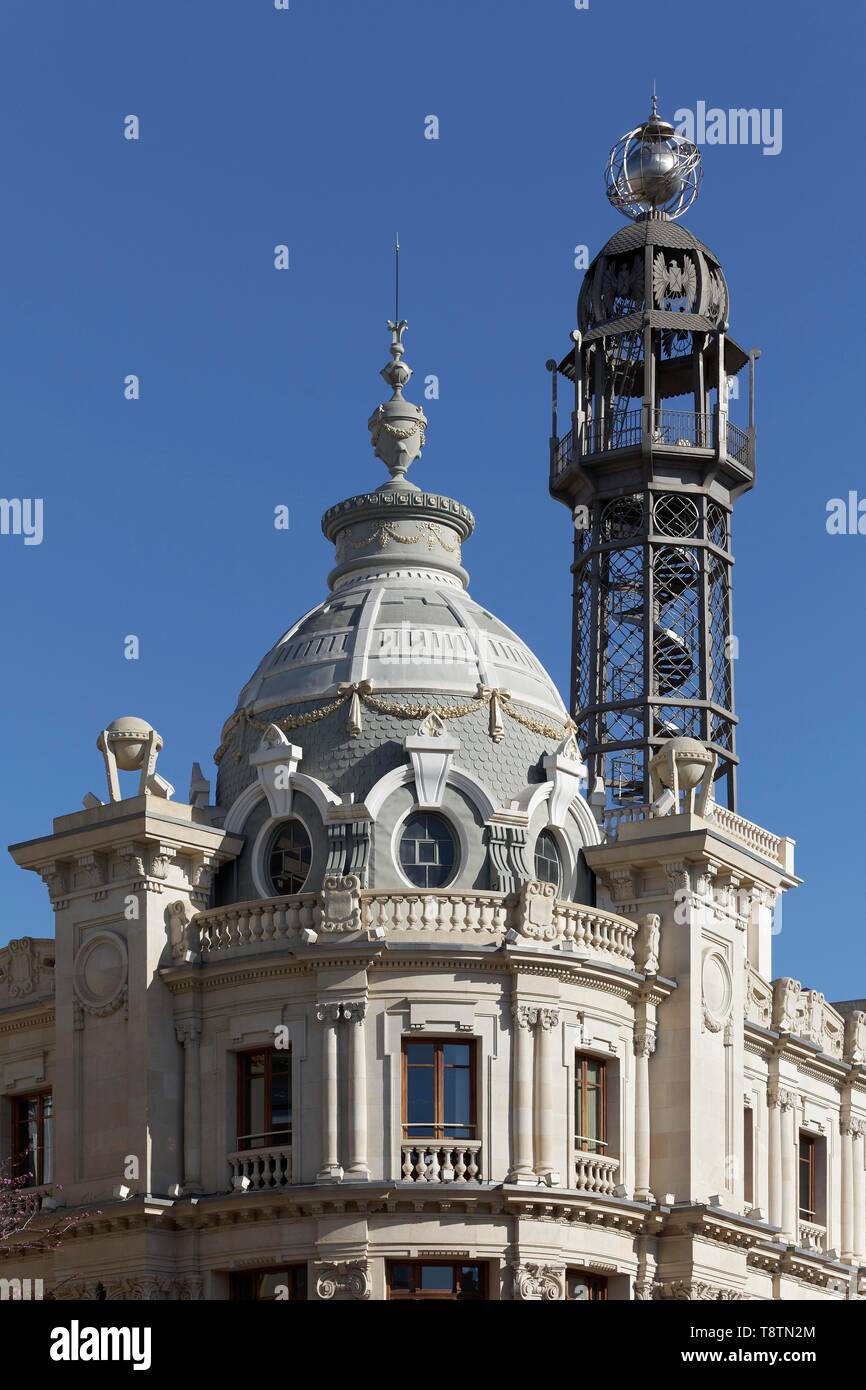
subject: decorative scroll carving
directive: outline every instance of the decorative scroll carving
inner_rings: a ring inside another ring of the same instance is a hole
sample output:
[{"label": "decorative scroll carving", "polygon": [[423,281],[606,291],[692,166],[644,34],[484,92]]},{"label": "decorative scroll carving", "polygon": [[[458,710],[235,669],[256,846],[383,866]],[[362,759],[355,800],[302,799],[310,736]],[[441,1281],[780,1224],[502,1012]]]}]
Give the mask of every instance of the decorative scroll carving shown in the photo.
[{"label": "decorative scroll carving", "polygon": [[564,1268],[536,1263],[511,1262],[514,1299],[525,1301],[555,1301],[564,1299]]},{"label": "decorative scroll carving", "polygon": [[522,936],[547,941],[553,941],[557,935],[557,927],[554,921],[554,906],[556,898],[556,890],[553,884],[530,880],[521,886],[516,927],[517,932]]},{"label": "decorative scroll carving", "polygon": [[654,1287],[654,1300],[695,1301],[747,1301],[749,1296],[742,1291],[721,1287],[699,1280],[670,1280],[658,1282]]},{"label": "decorative scroll carving", "polygon": [[317,1265],[316,1289],[318,1297],[326,1300],[342,1295],[351,1297],[358,1300],[368,1300],[371,1295],[371,1282],[366,1261],[334,1261]]},{"label": "decorative scroll carving", "polygon": [[325,877],[319,903],[315,910],[316,931],[332,933],[343,933],[361,930],[360,879],[355,875],[330,875]]}]

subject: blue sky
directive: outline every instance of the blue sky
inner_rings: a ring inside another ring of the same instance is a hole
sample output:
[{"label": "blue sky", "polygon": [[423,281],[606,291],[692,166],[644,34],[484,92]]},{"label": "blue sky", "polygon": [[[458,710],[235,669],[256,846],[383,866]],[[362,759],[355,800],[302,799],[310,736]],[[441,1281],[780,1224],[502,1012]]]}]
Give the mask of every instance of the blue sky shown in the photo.
[{"label": "blue sky", "polygon": [[[222,723],[260,657],[292,620],[322,597],[330,556],[318,519],[331,503],[384,478],[367,440],[366,419],[383,394],[395,229],[402,244],[402,303],[417,400],[428,372],[441,382],[416,480],[468,502],[480,523],[465,555],[474,594],[519,632],[566,690],[570,638],[570,518],[547,494],[548,357],[565,351],[579,285],[573,246],[599,247],[622,221],[605,200],[602,175],[609,145],[644,116],[655,77],[662,112],[707,106],[782,108],[782,152],[766,157],[756,145],[705,148],[703,192],[686,222],[722,259],[732,292],[731,331],[744,346],[759,346],[759,486],[737,506],[735,587],[741,812],[796,841],[804,886],[787,899],[774,967],[837,999],[866,995],[863,894],[864,586],[866,536],[828,536],[827,499],[866,491],[861,440],[863,270],[859,245],[863,24],[855,6],[733,2],[719,7],[601,0],[578,12],[571,0],[292,0],[284,13],[267,0],[155,0],[132,6],[104,0],[5,0],[0,17],[0,133],[4,203],[0,305],[1,495],[44,498],[44,543],[0,536],[2,781],[0,831],[4,844],[37,836],[104,783],[96,734],[123,712],[149,718],[166,740],[159,768],[185,796],[192,759],[209,766]],[[46,890],[2,858],[0,938],[53,931]],[[275,244],[290,246],[290,270],[273,270]],[[123,378],[140,376],[140,401],[124,401]],[[288,533],[272,527],[277,504],[292,510]],[[140,140],[122,138],[126,115],[140,117]],[[125,635],[140,637],[140,660],[124,659]],[[440,140],[424,140],[427,115],[439,116]]]}]

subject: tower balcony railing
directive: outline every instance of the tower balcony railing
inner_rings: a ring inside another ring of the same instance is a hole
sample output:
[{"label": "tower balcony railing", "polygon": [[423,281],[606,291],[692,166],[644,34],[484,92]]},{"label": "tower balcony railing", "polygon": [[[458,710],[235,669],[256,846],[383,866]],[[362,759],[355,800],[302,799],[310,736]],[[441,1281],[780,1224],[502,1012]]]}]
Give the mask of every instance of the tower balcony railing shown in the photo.
[{"label": "tower balcony railing", "polygon": [[612,912],[547,896],[543,884],[527,883],[519,892],[431,890],[423,892],[357,889],[357,880],[343,878],[339,891],[339,921],[327,892],[261,899],[206,910],[196,914],[170,943],[175,964],[217,963],[249,954],[358,939],[388,941],[394,945],[427,941],[487,946],[529,943],[575,951],[604,963],[630,968],[634,959],[635,924]]},{"label": "tower balcony railing", "polygon": [[[586,421],[576,433],[571,430],[553,442],[551,454],[551,482],[555,482],[568,468],[575,459],[588,460],[616,450],[638,446],[643,442],[645,427],[645,409],[641,407],[622,413],[613,413],[603,419]],[[665,449],[682,448],[716,450],[718,414],[659,408],[651,412],[650,436],[654,447]],[[753,437],[726,419],[725,426],[724,453],[741,467],[751,471],[754,464]]]},{"label": "tower balcony railing", "polygon": [[[729,809],[711,801],[706,812],[705,818],[716,825],[718,829],[761,857],[781,866],[787,872],[793,872],[793,854],[794,842],[788,838],[778,836]],[[624,805],[608,808],[604,814],[604,832],[608,841],[616,841],[622,823],[648,820],[654,817],[653,807],[649,804],[635,802]]]}]

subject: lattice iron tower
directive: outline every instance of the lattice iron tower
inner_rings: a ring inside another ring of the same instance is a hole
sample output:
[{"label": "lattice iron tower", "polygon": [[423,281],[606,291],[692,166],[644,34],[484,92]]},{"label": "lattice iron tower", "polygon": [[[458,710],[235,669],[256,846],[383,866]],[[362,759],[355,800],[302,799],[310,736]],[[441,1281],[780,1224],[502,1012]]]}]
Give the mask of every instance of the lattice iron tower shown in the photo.
[{"label": "lattice iron tower", "polygon": [[[754,367],[758,351],[745,352],[728,333],[729,292],[719,261],[705,245],[675,221],[695,199],[700,179],[700,153],[657,114],[654,97],[651,116],[614,146],[607,167],[608,198],[631,221],[610,239],[584,273],[571,349],[561,362],[550,361],[553,402],[549,491],[572,510],[575,528],[571,706],[592,782],[601,776],[611,801],[650,800],[648,761],[670,736],[688,735],[704,741],[718,756],[716,799],[735,809],[736,764],[731,591],[731,518],[734,501],[755,483]],[[571,430],[558,437],[557,384],[561,375],[575,386]],[[732,423],[728,398],[739,394],[736,375],[748,364],[748,428]]]}]

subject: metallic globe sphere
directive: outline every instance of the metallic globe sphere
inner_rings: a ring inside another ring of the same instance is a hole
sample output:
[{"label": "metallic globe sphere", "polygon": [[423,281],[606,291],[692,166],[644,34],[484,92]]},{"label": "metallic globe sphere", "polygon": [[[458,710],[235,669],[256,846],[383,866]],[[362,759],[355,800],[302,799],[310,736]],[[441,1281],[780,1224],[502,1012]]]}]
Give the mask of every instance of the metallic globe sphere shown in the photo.
[{"label": "metallic globe sphere", "polygon": [[677,153],[667,142],[646,140],[637,142],[631,147],[626,158],[625,173],[631,193],[640,201],[659,207],[678,196],[684,186]]},{"label": "metallic globe sphere", "polygon": [[605,174],[607,196],[612,205],[625,216],[635,219],[651,216],[672,219],[681,216],[693,202],[698,192],[702,175],[700,150],[694,144],[678,134],[672,124],[659,117],[654,98],[650,118],[623,136],[614,146],[610,153]]}]

